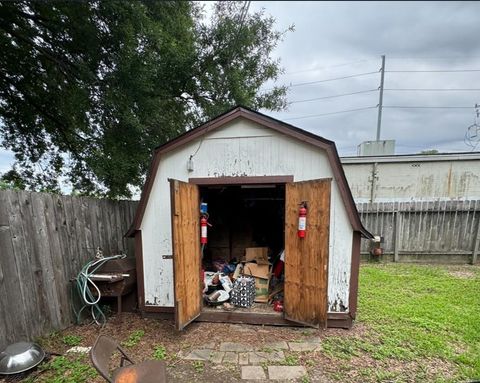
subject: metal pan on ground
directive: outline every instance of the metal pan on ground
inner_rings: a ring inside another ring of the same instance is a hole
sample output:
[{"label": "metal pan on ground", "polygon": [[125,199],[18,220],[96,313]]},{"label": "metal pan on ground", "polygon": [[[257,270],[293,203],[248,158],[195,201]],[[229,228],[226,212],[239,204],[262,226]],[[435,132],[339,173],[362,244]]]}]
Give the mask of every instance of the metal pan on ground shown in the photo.
[{"label": "metal pan on ground", "polygon": [[210,295],[217,294],[218,294],[218,297],[214,300],[210,300],[207,296],[207,299],[206,299],[209,304],[215,306],[220,305],[226,302],[230,299],[230,295],[224,290],[217,290],[217,292]]},{"label": "metal pan on ground", "polygon": [[20,342],[9,345],[6,349],[0,353],[0,375],[6,375],[17,374],[31,369],[41,363],[45,357],[45,352],[38,344],[27,342]]}]

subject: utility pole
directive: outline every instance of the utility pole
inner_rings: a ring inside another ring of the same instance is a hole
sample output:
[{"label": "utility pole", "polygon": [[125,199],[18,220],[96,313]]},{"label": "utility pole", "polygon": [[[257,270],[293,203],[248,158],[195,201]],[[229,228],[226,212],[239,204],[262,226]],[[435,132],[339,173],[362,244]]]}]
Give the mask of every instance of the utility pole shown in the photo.
[{"label": "utility pole", "polygon": [[[376,142],[380,141],[381,123],[382,115],[383,97],[384,85],[385,63],[385,55],[380,56],[382,59],[381,74],[379,98],[378,111],[377,129],[376,136]],[[377,185],[378,173],[378,163],[376,162],[372,165],[371,186],[371,192],[370,201],[372,204],[375,200],[375,193]]]},{"label": "utility pole", "polygon": [[380,139],[381,123],[382,115],[383,97],[384,85],[385,63],[385,55],[381,55],[382,61],[381,74],[380,87],[379,98],[378,111],[377,130],[376,137],[376,141],[379,141]]}]

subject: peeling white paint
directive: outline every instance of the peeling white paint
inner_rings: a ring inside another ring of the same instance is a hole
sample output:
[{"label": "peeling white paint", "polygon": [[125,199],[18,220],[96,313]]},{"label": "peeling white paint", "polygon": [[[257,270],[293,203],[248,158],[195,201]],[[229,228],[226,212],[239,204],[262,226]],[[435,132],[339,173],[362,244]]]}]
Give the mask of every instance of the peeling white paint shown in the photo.
[{"label": "peeling white paint", "polygon": [[[294,180],[299,181],[334,177],[326,153],[321,149],[286,136],[248,121],[237,119],[219,130],[208,133],[202,138],[186,144],[162,156],[141,226],[144,267],[144,278],[145,300],[147,305],[172,307],[174,303],[173,298],[173,259],[163,259],[163,255],[172,255],[169,177],[188,182],[188,178],[238,176],[294,175]],[[329,307],[334,308],[331,303],[340,298],[346,306],[348,301],[352,238],[353,232],[335,180],[332,183],[329,269],[328,292]],[[198,150],[197,154],[193,157],[194,171],[189,173],[186,166],[188,158]]]}]

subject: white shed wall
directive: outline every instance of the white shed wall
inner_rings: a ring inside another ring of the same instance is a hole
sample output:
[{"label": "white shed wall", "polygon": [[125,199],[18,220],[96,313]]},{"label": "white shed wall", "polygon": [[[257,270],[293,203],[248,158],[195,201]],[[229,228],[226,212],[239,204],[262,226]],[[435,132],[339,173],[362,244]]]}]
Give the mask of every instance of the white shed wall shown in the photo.
[{"label": "white shed wall", "polygon": [[[186,144],[162,156],[141,225],[143,246],[145,306],[174,306],[173,283],[173,261],[162,257],[166,255],[172,255],[170,201],[170,193],[168,177],[188,182],[188,178],[239,176],[293,175],[295,181],[334,177],[325,152],[313,146],[291,138],[243,119],[237,120],[218,130],[205,134],[203,138]],[[330,311],[348,311],[349,285],[353,231],[337,186],[337,182],[333,179],[331,198],[330,252],[329,267],[328,296]],[[188,172],[186,166],[188,158],[199,149],[194,158],[194,172]]]}]

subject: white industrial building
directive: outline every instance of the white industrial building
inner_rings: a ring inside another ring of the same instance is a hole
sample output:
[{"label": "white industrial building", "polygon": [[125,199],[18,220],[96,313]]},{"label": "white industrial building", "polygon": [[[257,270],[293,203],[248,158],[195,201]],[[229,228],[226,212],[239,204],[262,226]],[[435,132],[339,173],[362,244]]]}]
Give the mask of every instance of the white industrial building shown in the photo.
[{"label": "white industrial building", "polygon": [[449,200],[467,200],[480,199],[480,152],[466,153],[392,155],[348,157],[341,157],[342,165],[354,198],[357,203],[368,202],[389,202]]}]

